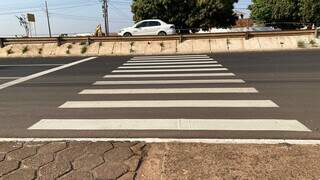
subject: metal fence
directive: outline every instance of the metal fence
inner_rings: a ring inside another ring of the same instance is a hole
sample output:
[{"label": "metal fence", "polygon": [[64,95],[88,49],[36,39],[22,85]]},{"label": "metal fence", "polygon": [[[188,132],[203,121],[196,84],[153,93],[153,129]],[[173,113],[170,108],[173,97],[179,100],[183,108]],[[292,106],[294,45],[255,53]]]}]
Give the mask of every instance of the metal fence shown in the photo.
[{"label": "metal fence", "polygon": [[255,37],[259,37],[282,36],[292,36],[307,35],[311,35],[318,36],[318,31],[314,30],[300,30],[296,31],[286,31],[264,32],[240,32],[218,33],[192,34],[184,35],[160,36],[144,36],[122,37],[118,36],[102,37],[54,37],[51,38],[47,37],[18,38],[0,38],[0,46],[1,48],[7,45],[14,44],[32,44],[55,43],[59,45],[65,43],[85,43],[90,44],[96,42],[123,42],[146,41],[160,41],[177,40],[181,42],[186,40],[199,39],[207,39],[230,38],[242,38],[249,39]]}]

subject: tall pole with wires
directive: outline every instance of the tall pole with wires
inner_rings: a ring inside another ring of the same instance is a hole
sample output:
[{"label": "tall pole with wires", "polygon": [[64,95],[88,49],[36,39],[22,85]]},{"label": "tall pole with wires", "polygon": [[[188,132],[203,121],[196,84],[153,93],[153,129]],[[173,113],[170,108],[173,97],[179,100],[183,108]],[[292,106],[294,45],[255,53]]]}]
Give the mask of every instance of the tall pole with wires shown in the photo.
[{"label": "tall pole with wires", "polygon": [[103,2],[103,7],[102,5],[103,11],[104,20],[105,26],[105,33],[106,31],[105,35],[108,36],[109,36],[109,24],[108,9],[108,0],[102,0]]},{"label": "tall pole with wires", "polygon": [[46,13],[48,26],[49,34],[50,37],[52,37],[51,30],[50,21],[49,17],[49,13],[48,8],[47,1],[45,1],[45,5],[46,11],[45,9]]}]

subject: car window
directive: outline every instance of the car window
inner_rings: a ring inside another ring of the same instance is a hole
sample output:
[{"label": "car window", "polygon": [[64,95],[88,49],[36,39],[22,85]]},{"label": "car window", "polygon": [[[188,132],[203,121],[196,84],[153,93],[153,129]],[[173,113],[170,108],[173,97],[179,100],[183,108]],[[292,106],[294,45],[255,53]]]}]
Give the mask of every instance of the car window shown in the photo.
[{"label": "car window", "polygon": [[139,24],[135,27],[138,28],[148,27],[149,23],[150,22],[143,22]]},{"label": "car window", "polygon": [[150,21],[149,24],[149,26],[161,26],[161,23],[157,21]]}]

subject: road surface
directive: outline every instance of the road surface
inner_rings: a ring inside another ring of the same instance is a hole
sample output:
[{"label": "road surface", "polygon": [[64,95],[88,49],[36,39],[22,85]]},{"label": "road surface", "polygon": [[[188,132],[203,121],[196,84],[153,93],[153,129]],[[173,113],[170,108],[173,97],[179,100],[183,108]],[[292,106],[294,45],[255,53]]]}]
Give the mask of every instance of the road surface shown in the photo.
[{"label": "road surface", "polygon": [[108,57],[89,58],[82,57],[58,58],[0,59],[0,138],[164,138],[233,139],[320,139],[320,51],[301,51],[296,52],[235,53],[231,54],[216,54],[133,57]]}]

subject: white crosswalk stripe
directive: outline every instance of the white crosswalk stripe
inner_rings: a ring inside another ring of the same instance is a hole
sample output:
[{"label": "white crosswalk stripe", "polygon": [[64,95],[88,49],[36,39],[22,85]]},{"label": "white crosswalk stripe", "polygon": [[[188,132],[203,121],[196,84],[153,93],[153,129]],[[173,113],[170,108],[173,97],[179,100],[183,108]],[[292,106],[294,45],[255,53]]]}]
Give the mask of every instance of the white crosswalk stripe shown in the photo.
[{"label": "white crosswalk stripe", "polygon": [[156,67],[156,65],[150,66],[122,66],[117,69],[153,69],[170,68],[190,68],[207,67],[222,67],[222,65],[220,64],[208,64],[206,65],[175,65],[161,66],[157,65]]},{"label": "white crosswalk stripe", "polygon": [[148,72],[192,72],[199,71],[197,72],[210,71],[226,71],[229,69],[225,68],[198,68],[200,69],[196,68],[198,69],[159,69],[143,70],[126,70],[120,69],[122,70],[115,70],[111,72],[114,73],[134,73],[139,72],[143,73]]},{"label": "white crosswalk stripe", "polygon": [[31,130],[190,130],[202,130],[214,130],[219,131],[223,130],[228,131],[303,131],[308,132],[310,130],[302,124],[296,120],[272,119],[44,119],[29,128]]},{"label": "white crosswalk stripe", "polygon": [[79,94],[166,94],[173,93],[171,94],[188,93],[258,93],[258,91],[254,88],[159,88],[155,89],[89,89],[81,91]]},{"label": "white crosswalk stripe", "polygon": [[244,83],[246,82],[240,79],[214,79],[212,80],[150,80],[132,81],[98,81],[93,84],[96,85],[129,85],[136,84],[134,85],[140,84],[144,85],[151,84],[209,84],[213,83],[217,84],[234,83]]},{"label": "white crosswalk stripe", "polygon": [[[152,111],[148,111],[149,115],[155,111],[155,114],[169,110],[167,108],[178,110],[185,108],[197,108],[197,110],[205,108],[224,108],[229,111],[243,109],[257,110],[263,109],[274,110],[279,108],[278,104],[271,100],[254,98],[258,95],[259,91],[252,87],[241,87],[246,82],[241,79],[231,79],[236,75],[230,72],[215,60],[205,55],[176,55],[172,56],[141,56],[132,58],[110,74],[104,75],[105,81],[98,81],[93,84],[96,88],[101,87],[104,89],[85,89],[78,93],[83,97],[89,98],[102,96],[98,101],[91,100],[79,101],[73,100],[67,101],[58,108],[61,110],[79,110],[104,109],[121,111],[125,114],[126,109],[136,110],[135,108],[142,110],[152,108]],[[205,131],[279,131],[302,132],[310,132],[311,130],[295,119],[256,118],[252,117],[252,119],[234,118],[217,119],[213,118],[189,118],[182,113],[178,119],[162,118],[123,118],[121,115],[117,118],[109,118],[95,119],[94,117],[86,119],[80,118],[43,119],[29,128],[29,130],[142,130]],[[204,94],[207,94],[209,98],[205,100],[195,98]],[[119,97],[134,97],[135,100],[125,99],[113,100]],[[179,94],[177,99],[167,99],[161,97],[168,97]],[[237,98],[245,95],[254,97],[238,100]],[[112,97],[112,100],[104,100],[103,97]],[[221,96],[229,96],[227,99],[217,98]],[[161,85],[162,88],[155,88],[154,85]],[[145,99],[135,99],[138,97],[148,97]],[[109,85],[122,85],[123,88]],[[164,85],[172,85],[169,87],[162,87]],[[178,99],[185,96],[186,94],[186,99]],[[191,96],[194,100],[187,99]],[[141,85],[138,88],[133,85]],[[198,86],[192,88],[193,84]],[[154,96],[158,98],[149,99]]]},{"label": "white crosswalk stripe", "polygon": [[60,108],[152,108],[156,107],[160,108],[162,107],[179,108],[202,107],[204,108],[209,107],[245,107],[260,108],[264,107],[265,108],[280,107],[273,102],[269,100],[161,100],[156,100],[150,101],[142,100],[140,101],[69,101],[59,107]]},{"label": "white crosswalk stripe", "polygon": [[215,64],[218,62],[216,61],[201,61],[199,62],[166,62],[156,63],[152,62],[148,63],[125,63],[122,65],[126,66],[130,66],[143,65],[179,65],[194,64]]},{"label": "white crosswalk stripe", "polygon": [[232,73],[193,73],[185,74],[187,73],[183,73],[179,74],[128,74],[130,75],[123,74],[111,75],[113,74],[107,75],[105,75],[104,78],[157,78],[174,77],[225,77],[223,76],[227,77],[234,76],[236,75]]}]

